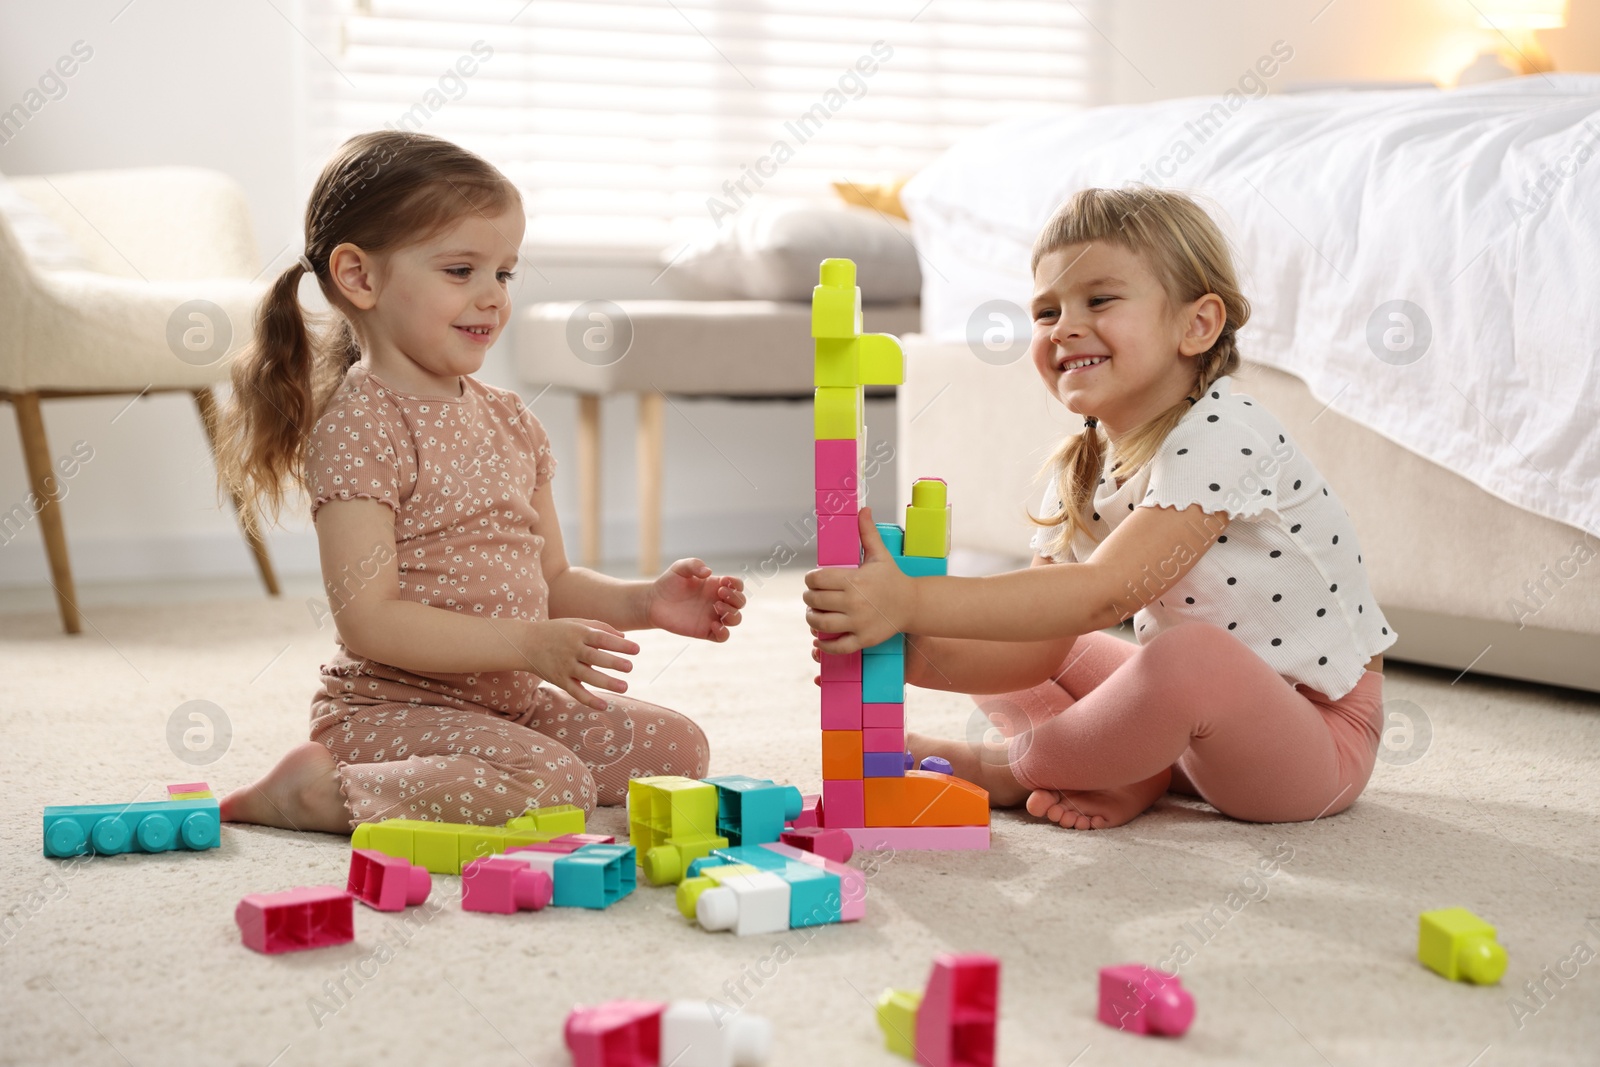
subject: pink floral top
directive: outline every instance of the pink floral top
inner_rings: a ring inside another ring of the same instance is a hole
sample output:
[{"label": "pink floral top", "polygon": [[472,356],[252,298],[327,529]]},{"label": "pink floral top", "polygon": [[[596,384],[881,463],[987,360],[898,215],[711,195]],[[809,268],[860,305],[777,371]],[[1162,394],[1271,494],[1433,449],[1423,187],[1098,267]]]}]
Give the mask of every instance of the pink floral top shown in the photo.
[{"label": "pink floral top", "polygon": [[[542,538],[531,496],[552,477],[556,464],[544,429],[516,394],[461,375],[462,393],[458,400],[416,396],[391,388],[362,364],[355,364],[335,392],[306,444],[314,516],[326,500],[374,499],[393,509],[400,596],[423,604],[489,618],[546,619],[548,591],[541,568]],[[393,702],[487,709],[506,715],[526,710],[541,679],[531,672],[506,670],[471,674],[420,675],[353,654],[340,641],[333,661],[322,665],[323,690],[317,698],[364,704]],[[361,561],[335,585],[360,582],[377,561]]]}]

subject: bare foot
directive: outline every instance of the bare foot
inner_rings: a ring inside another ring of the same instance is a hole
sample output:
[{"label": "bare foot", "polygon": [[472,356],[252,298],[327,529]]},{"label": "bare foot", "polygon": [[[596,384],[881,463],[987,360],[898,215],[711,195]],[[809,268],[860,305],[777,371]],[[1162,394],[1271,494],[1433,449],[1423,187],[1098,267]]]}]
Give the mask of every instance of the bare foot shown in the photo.
[{"label": "bare foot", "polygon": [[1107,789],[1082,791],[1034,790],[1027,799],[1026,807],[1030,814],[1050,820],[1065,828],[1083,830],[1102,829],[1123,825],[1150,807],[1166,792],[1171,779],[1171,769],[1167,768],[1149,779],[1126,786]]},{"label": "bare foot", "polygon": [[942,757],[951,764],[955,776],[984,788],[989,794],[990,806],[996,808],[1008,808],[1020,806],[1028,797],[1030,790],[1015,779],[1006,760],[992,755],[988,760],[965,741],[934,738],[907,733],[907,746],[917,763],[929,756]]},{"label": "bare foot", "polygon": [[222,821],[250,823],[289,829],[349,834],[351,827],[336,773],[337,762],[325,746],[317,742],[306,742],[290,750],[267,775],[254,784],[230,793],[220,804]]}]

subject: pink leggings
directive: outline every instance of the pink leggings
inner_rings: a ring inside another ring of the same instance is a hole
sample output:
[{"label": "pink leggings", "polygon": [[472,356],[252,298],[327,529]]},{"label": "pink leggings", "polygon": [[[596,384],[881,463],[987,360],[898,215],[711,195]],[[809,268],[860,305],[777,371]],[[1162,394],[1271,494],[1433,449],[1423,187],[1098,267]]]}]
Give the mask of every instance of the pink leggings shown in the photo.
[{"label": "pink leggings", "polygon": [[1009,765],[1018,782],[1031,789],[1092,790],[1143,782],[1172,767],[1176,790],[1193,791],[1229,817],[1258,822],[1305,821],[1344,810],[1361,794],[1372,772],[1383,722],[1381,673],[1366,671],[1353,689],[1337,702],[1304,685],[1291,685],[1231,633],[1207,623],[1186,623],[1162,632],[1142,647],[1098,631],[1079,637],[1054,678],[1029,690],[973,699],[1009,740]]}]

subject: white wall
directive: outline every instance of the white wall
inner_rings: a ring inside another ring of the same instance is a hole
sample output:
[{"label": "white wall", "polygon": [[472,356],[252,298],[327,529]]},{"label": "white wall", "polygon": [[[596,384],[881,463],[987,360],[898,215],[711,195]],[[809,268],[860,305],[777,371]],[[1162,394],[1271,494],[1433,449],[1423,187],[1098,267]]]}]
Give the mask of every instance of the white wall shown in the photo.
[{"label": "white wall", "polygon": [[[0,151],[0,173],[23,174],[175,163],[213,167],[233,175],[248,193],[264,267],[279,268],[298,251],[303,188],[295,71],[309,46],[290,23],[302,24],[306,12],[294,2],[217,4],[194,0],[92,0],[73,4],[7,5],[0,19],[0,108],[10,107],[77,40],[95,51],[67,83],[66,95],[45,105]],[[1328,79],[1448,79],[1485,44],[1472,7],[1457,0],[1119,0],[1098,29],[1107,49],[1107,102],[1129,102],[1226,90],[1280,38],[1296,50],[1270,87]],[[53,453],[64,453],[80,438],[105,443],[69,487],[64,513],[78,579],[250,574],[250,561],[228,512],[216,508],[212,470],[196,414],[186,400],[162,395],[140,401],[112,424],[127,399],[48,401],[44,412]],[[666,558],[682,554],[763,554],[791,536],[784,525],[806,511],[810,482],[808,406],[679,401],[668,412],[664,529]],[[654,285],[656,265],[580,264],[550,260],[523,271],[519,300],[673,295],[671,275]],[[620,398],[605,404],[605,546],[609,557],[630,557],[634,546],[632,400]],[[1573,0],[1569,28],[1542,37],[1557,63],[1570,70],[1600,67],[1600,0]],[[536,406],[564,463],[556,494],[569,542],[575,541],[574,401],[549,393]],[[36,527],[0,549],[0,587],[43,584],[44,558]],[[28,492],[12,408],[0,404],[0,511]],[[315,547],[308,523],[294,516],[271,539],[283,571],[315,572]],[[503,352],[494,352],[482,376],[495,384],[514,385]],[[892,410],[881,403],[868,411],[876,436],[892,433]],[[872,490],[878,500],[895,498],[892,464]],[[758,472],[753,487],[720,453],[738,456],[742,470]]]}]

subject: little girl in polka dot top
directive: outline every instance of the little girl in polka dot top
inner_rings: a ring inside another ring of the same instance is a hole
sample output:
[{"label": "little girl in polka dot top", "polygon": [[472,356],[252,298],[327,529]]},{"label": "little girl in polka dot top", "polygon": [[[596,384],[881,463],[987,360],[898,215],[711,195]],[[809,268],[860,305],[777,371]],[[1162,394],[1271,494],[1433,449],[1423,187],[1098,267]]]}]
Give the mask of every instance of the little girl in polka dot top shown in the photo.
[{"label": "little girl in polka dot top", "polygon": [[[1003,746],[910,736],[913,757],[942,756],[964,777],[986,787],[995,807],[1018,806],[1067,828],[1096,829],[1127,823],[1169,790],[1199,796],[1229,817],[1264,822],[1311,820],[1347,809],[1365,787],[1374,765],[1382,721],[1382,654],[1397,638],[1372,596],[1351,518],[1316,468],[1274,416],[1238,388],[1236,334],[1250,316],[1223,237],[1205,211],[1185,195],[1144,186],[1079,191],[1055,214],[1034,244],[1031,358],[1050,396],[1084,421],[1053,456],[1030,569],[986,577],[906,577],[888,556],[865,509],[860,518],[865,557],[861,567],[820,569],[807,575],[807,619],[814,632],[842,635],[818,646],[845,654],[905,632],[907,683],[973,694]],[[1132,617],[1136,644],[1101,632]]]},{"label": "little girl in polka dot top", "polygon": [[[620,581],[567,563],[550,484],[556,466],[545,431],[517,394],[473,379],[510,316],[509,286],[526,222],[519,192],[494,166],[452,144],[426,135],[384,131],[349,139],[322,172],[306,210],[304,255],[277,279],[260,310],[254,344],[233,366],[233,400],[226,413],[219,466],[223,483],[280,511],[284,486],[293,481],[309,496],[338,644],[310,706],[310,740],[288,752],[263,779],[223,800],[224,819],[343,833],[360,823],[392,817],[500,825],[532,806],[621,804],[629,778],[657,774],[705,775],[709,752],[701,729],[676,712],[621,695],[636,645],[622,631],[650,627],[721,643],[738,623],[745,596],[739,578],[717,576],[700,559],[679,560],[655,581]],[[310,333],[296,293],[309,272],[335,311],[330,337]]]}]

